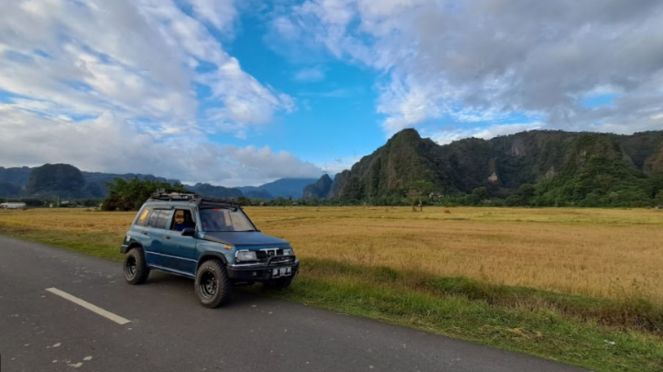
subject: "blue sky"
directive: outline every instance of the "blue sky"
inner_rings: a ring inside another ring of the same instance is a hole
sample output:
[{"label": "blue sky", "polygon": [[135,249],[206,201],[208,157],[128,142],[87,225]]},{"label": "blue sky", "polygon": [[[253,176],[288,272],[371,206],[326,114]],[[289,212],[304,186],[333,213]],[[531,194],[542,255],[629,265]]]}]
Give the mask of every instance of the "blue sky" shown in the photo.
[{"label": "blue sky", "polygon": [[284,177],[314,177],[347,169],[403,128],[412,128],[441,144],[469,137],[490,138],[531,129],[555,129],[625,133],[663,129],[663,66],[660,62],[663,45],[663,3],[592,0],[529,3],[516,0],[276,0],[271,2],[226,0],[17,0],[0,5],[0,156],[5,167],[59,162],[70,163],[89,171],[149,173],[190,182],[207,182],[229,186],[256,185]]},{"label": "blue sky", "polygon": [[[262,82],[290,95],[296,99],[298,108],[294,112],[277,115],[271,125],[259,128],[247,139],[232,138],[226,135],[218,135],[218,140],[241,146],[249,142],[258,146],[269,146],[274,149],[288,151],[303,159],[322,164],[334,164],[339,159],[353,159],[368,154],[384,143],[385,137],[379,125],[380,117],[375,111],[375,103],[377,96],[375,89],[376,74],[369,69],[335,60],[322,51],[306,58],[288,56],[275,50],[268,45],[266,25],[252,13],[240,17],[240,23],[235,38],[228,46],[228,51],[240,61],[242,68]],[[298,77],[298,73],[311,72]]]}]

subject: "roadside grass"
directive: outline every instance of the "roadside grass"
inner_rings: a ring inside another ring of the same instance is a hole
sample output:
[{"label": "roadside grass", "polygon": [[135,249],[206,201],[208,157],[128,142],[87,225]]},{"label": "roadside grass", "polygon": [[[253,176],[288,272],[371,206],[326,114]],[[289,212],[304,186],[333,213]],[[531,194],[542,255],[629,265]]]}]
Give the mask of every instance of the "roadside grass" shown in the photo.
[{"label": "roadside grass", "polygon": [[436,277],[426,273],[418,272],[397,271],[387,267],[368,267],[315,259],[305,259],[302,265],[301,276],[331,282],[347,280],[364,285],[368,288],[386,288],[404,293],[419,293],[435,297],[446,297],[450,296],[484,303],[495,308],[551,312],[585,323],[611,327],[618,330],[641,332],[663,337],[663,307],[657,306],[645,300],[634,298],[625,298],[620,300],[604,299],[562,294],[523,287],[496,285],[461,277]]},{"label": "roadside grass", "polygon": [[[663,340],[659,337],[637,332],[623,331],[565,317],[554,311],[507,308],[491,305],[481,300],[471,300],[464,296],[445,295],[441,296],[413,291],[404,291],[386,286],[368,285],[350,278],[337,279],[333,281],[301,275],[290,290],[274,294],[281,298],[352,315],[360,316],[514,351],[522,352],[599,371],[663,371]],[[261,291],[259,286],[252,291]]]},{"label": "roadside grass", "polygon": [[123,261],[124,255],[119,252],[118,242],[122,241],[123,235],[112,234],[88,233],[73,232],[64,234],[59,231],[53,231],[30,228],[9,228],[0,223],[0,234],[26,240],[53,246],[63,248],[88,255],[115,261]]},{"label": "roadside grass", "polygon": [[[267,294],[344,313],[361,316],[552,359],[600,371],[663,371],[663,308],[660,285],[662,248],[660,242],[663,214],[642,210],[547,210],[468,208],[453,211],[454,221],[441,209],[430,208],[422,214],[396,208],[252,208],[247,212],[264,232],[291,240],[302,261],[301,273],[288,291],[263,291],[261,286],[246,287],[241,290]],[[73,211],[0,211],[0,234],[35,241],[117,261],[122,260],[119,245],[134,214]],[[558,273],[558,286],[549,275],[535,275],[537,270]],[[612,277],[617,273],[623,276],[621,282]],[[572,276],[577,283],[568,281],[565,275]],[[512,277],[519,271],[525,278]],[[500,267],[508,273],[500,276]]]}]

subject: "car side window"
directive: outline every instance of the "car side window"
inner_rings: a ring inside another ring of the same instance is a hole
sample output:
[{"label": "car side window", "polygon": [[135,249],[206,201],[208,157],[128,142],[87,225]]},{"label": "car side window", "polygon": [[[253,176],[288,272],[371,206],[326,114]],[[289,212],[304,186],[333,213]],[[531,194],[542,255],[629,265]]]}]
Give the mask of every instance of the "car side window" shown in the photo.
[{"label": "car side window", "polygon": [[151,213],[147,227],[156,227],[156,223],[158,219],[160,214],[163,211],[158,210],[155,210]]},{"label": "car side window", "polygon": [[155,223],[154,228],[161,229],[167,229],[168,223],[169,225],[171,215],[170,211],[164,210],[160,210],[157,218]]},{"label": "car side window", "polygon": [[150,213],[152,212],[152,208],[147,207],[143,209],[143,210],[136,221],[135,225],[138,226],[147,226],[148,220],[149,222]]}]

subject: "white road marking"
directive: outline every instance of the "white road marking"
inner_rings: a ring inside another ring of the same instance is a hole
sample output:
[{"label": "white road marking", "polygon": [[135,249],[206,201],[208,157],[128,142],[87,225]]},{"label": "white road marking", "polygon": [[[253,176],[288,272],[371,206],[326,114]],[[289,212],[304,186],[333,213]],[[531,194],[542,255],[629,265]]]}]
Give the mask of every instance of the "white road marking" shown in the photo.
[{"label": "white road marking", "polygon": [[123,325],[131,322],[129,320],[120,316],[103,309],[99,307],[74,296],[67,293],[56,288],[48,288],[45,290],[70,301],[99,315],[104,317],[120,325]]}]

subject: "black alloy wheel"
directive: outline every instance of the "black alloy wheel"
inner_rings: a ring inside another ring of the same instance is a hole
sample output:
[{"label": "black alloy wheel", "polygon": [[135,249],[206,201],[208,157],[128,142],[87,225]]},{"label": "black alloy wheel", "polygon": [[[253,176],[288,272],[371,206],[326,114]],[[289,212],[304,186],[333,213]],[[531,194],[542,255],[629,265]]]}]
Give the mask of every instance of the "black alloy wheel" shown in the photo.
[{"label": "black alloy wheel", "polygon": [[135,278],[137,269],[136,261],[134,257],[130,256],[125,260],[124,271],[125,275],[127,279],[131,279]]},{"label": "black alloy wheel", "polygon": [[212,259],[202,263],[198,269],[196,275],[195,286],[195,290],[201,304],[206,307],[210,308],[214,308],[228,302],[232,295],[232,285],[228,277],[225,265],[220,260]]},{"label": "black alloy wheel", "polygon": [[150,271],[145,262],[143,249],[139,247],[136,247],[127,252],[123,267],[123,271],[125,279],[129,284],[135,285],[144,283],[148,278]]},{"label": "black alloy wheel", "polygon": [[210,271],[207,271],[202,274],[201,280],[199,285],[201,294],[206,298],[210,298],[214,296],[217,291],[218,283],[214,273]]}]

